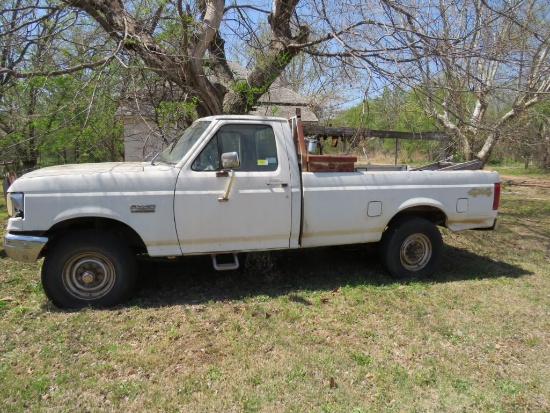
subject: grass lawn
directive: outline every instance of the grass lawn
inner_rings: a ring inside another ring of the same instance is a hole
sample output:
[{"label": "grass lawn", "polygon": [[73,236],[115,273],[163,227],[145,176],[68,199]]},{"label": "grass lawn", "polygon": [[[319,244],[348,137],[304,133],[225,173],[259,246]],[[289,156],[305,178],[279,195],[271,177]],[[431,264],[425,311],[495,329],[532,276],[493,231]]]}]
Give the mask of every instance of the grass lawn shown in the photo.
[{"label": "grass lawn", "polygon": [[[41,263],[23,264],[8,260],[0,247],[0,399],[2,412],[81,412],[114,411],[137,412],[500,412],[550,412],[550,179],[504,178],[498,231],[443,232],[445,246],[443,263],[434,279],[399,284],[388,278],[377,263],[376,251],[373,247],[327,248],[274,254],[275,269],[249,261],[248,269],[237,274],[213,272],[208,257],[191,258],[169,263],[146,261],[140,262],[141,278],[136,294],[128,304],[107,310],[60,311],[48,303],[41,289],[39,271]],[[0,203],[0,221],[7,219],[2,199]]]}]

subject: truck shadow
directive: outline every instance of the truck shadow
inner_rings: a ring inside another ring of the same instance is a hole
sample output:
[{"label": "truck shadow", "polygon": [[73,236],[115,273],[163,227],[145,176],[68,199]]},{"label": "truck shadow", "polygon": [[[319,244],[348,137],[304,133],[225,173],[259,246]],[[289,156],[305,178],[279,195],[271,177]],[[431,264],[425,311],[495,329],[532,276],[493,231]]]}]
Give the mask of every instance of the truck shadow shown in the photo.
[{"label": "truck shadow", "polygon": [[[311,291],[330,292],[342,286],[383,286],[408,281],[397,281],[387,276],[378,263],[378,252],[374,246],[355,246],[350,248],[332,247],[270,253],[272,268],[268,265],[243,265],[240,270],[217,272],[212,267],[210,257],[189,257],[170,262],[149,260],[140,260],[140,277],[133,299],[125,305],[143,307],[195,304],[228,300],[238,300],[246,297],[265,296],[273,297],[288,296],[291,300],[308,305],[308,301],[300,298],[300,291]],[[515,278],[533,274],[518,266],[477,255],[469,251],[446,245],[443,258],[436,275],[428,279],[414,281],[424,283],[441,283],[504,277]]]}]

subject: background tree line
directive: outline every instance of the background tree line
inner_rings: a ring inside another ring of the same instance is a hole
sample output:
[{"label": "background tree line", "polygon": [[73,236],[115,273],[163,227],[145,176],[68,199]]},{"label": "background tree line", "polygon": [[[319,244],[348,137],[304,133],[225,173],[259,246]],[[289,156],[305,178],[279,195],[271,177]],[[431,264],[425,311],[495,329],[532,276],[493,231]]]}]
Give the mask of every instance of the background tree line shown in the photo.
[{"label": "background tree line", "polygon": [[[330,124],[352,126],[368,130],[391,130],[407,132],[419,132],[440,129],[437,119],[429,116],[418,97],[420,93],[413,89],[404,90],[398,87],[391,89],[385,89],[378,97],[366,100],[351,108],[338,113],[330,120]],[[544,170],[550,170],[550,134],[549,125],[550,105],[548,101],[543,101],[521,114],[518,118],[499,129],[500,139],[495,144],[490,162],[494,164],[511,163],[523,163],[526,169],[532,164]],[[456,135],[451,141],[443,144],[431,141],[401,140],[398,144],[401,161],[406,163],[438,160],[442,153],[453,156],[455,162],[469,159]],[[392,139],[371,139],[360,143],[367,147],[366,151],[379,151],[388,156],[394,156],[396,142]],[[495,104],[488,115],[489,119],[500,119],[503,109]],[[472,143],[479,149],[484,142],[481,138]]]},{"label": "background tree line", "polygon": [[[489,1],[485,0],[420,1],[404,0],[252,0],[248,2],[215,0],[5,0],[0,11],[0,156],[3,161],[14,159],[30,169],[39,164],[109,160],[121,158],[121,125],[115,113],[121,96],[126,90],[153,90],[159,82],[179,90],[179,105],[172,106],[155,101],[159,123],[166,125],[188,123],[193,117],[222,113],[246,113],[275,81],[309,96],[320,117],[328,122],[364,123],[373,128],[408,130],[439,128],[453,136],[452,151],[465,160],[476,157],[486,162],[495,149],[499,157],[512,154],[537,161],[548,169],[548,100],[550,92],[550,45],[549,4],[542,0]],[[248,69],[245,79],[234,74],[228,62],[237,61]],[[353,102],[359,102],[361,117],[353,120]]]}]

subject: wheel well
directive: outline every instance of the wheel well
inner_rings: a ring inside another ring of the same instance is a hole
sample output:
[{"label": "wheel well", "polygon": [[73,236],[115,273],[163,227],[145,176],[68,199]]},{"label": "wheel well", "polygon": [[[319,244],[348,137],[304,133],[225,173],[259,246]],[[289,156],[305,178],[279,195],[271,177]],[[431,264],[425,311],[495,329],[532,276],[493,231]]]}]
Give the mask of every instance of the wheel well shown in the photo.
[{"label": "wheel well", "polygon": [[[129,246],[136,253],[141,253],[146,252],[146,246],[142,239],[136,231],[127,225],[119,221],[113,219],[93,217],[84,217],[82,218],[77,218],[57,223],[47,231],[45,235],[49,238],[48,245],[52,245],[60,238],[67,233],[94,229],[108,232],[115,235],[124,243]],[[47,254],[47,246],[46,248],[43,255]]]},{"label": "wheel well", "polygon": [[435,207],[427,206],[416,206],[401,211],[392,218],[388,224],[387,227],[391,226],[394,222],[401,220],[405,218],[414,217],[421,217],[430,221],[439,226],[446,226],[446,222],[447,218],[445,213],[439,209]]}]

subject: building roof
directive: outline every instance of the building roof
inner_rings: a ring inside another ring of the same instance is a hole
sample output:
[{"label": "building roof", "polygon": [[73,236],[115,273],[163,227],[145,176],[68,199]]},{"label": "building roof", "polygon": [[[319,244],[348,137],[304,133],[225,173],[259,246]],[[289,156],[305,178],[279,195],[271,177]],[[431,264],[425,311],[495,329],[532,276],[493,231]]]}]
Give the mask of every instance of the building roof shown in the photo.
[{"label": "building roof", "polygon": [[270,89],[259,99],[257,105],[248,113],[252,115],[273,116],[288,118],[296,115],[296,108],[300,108],[302,113],[302,121],[307,122],[318,122],[318,119],[311,109],[307,100],[304,96],[297,93],[285,87],[277,85],[272,85]]}]

